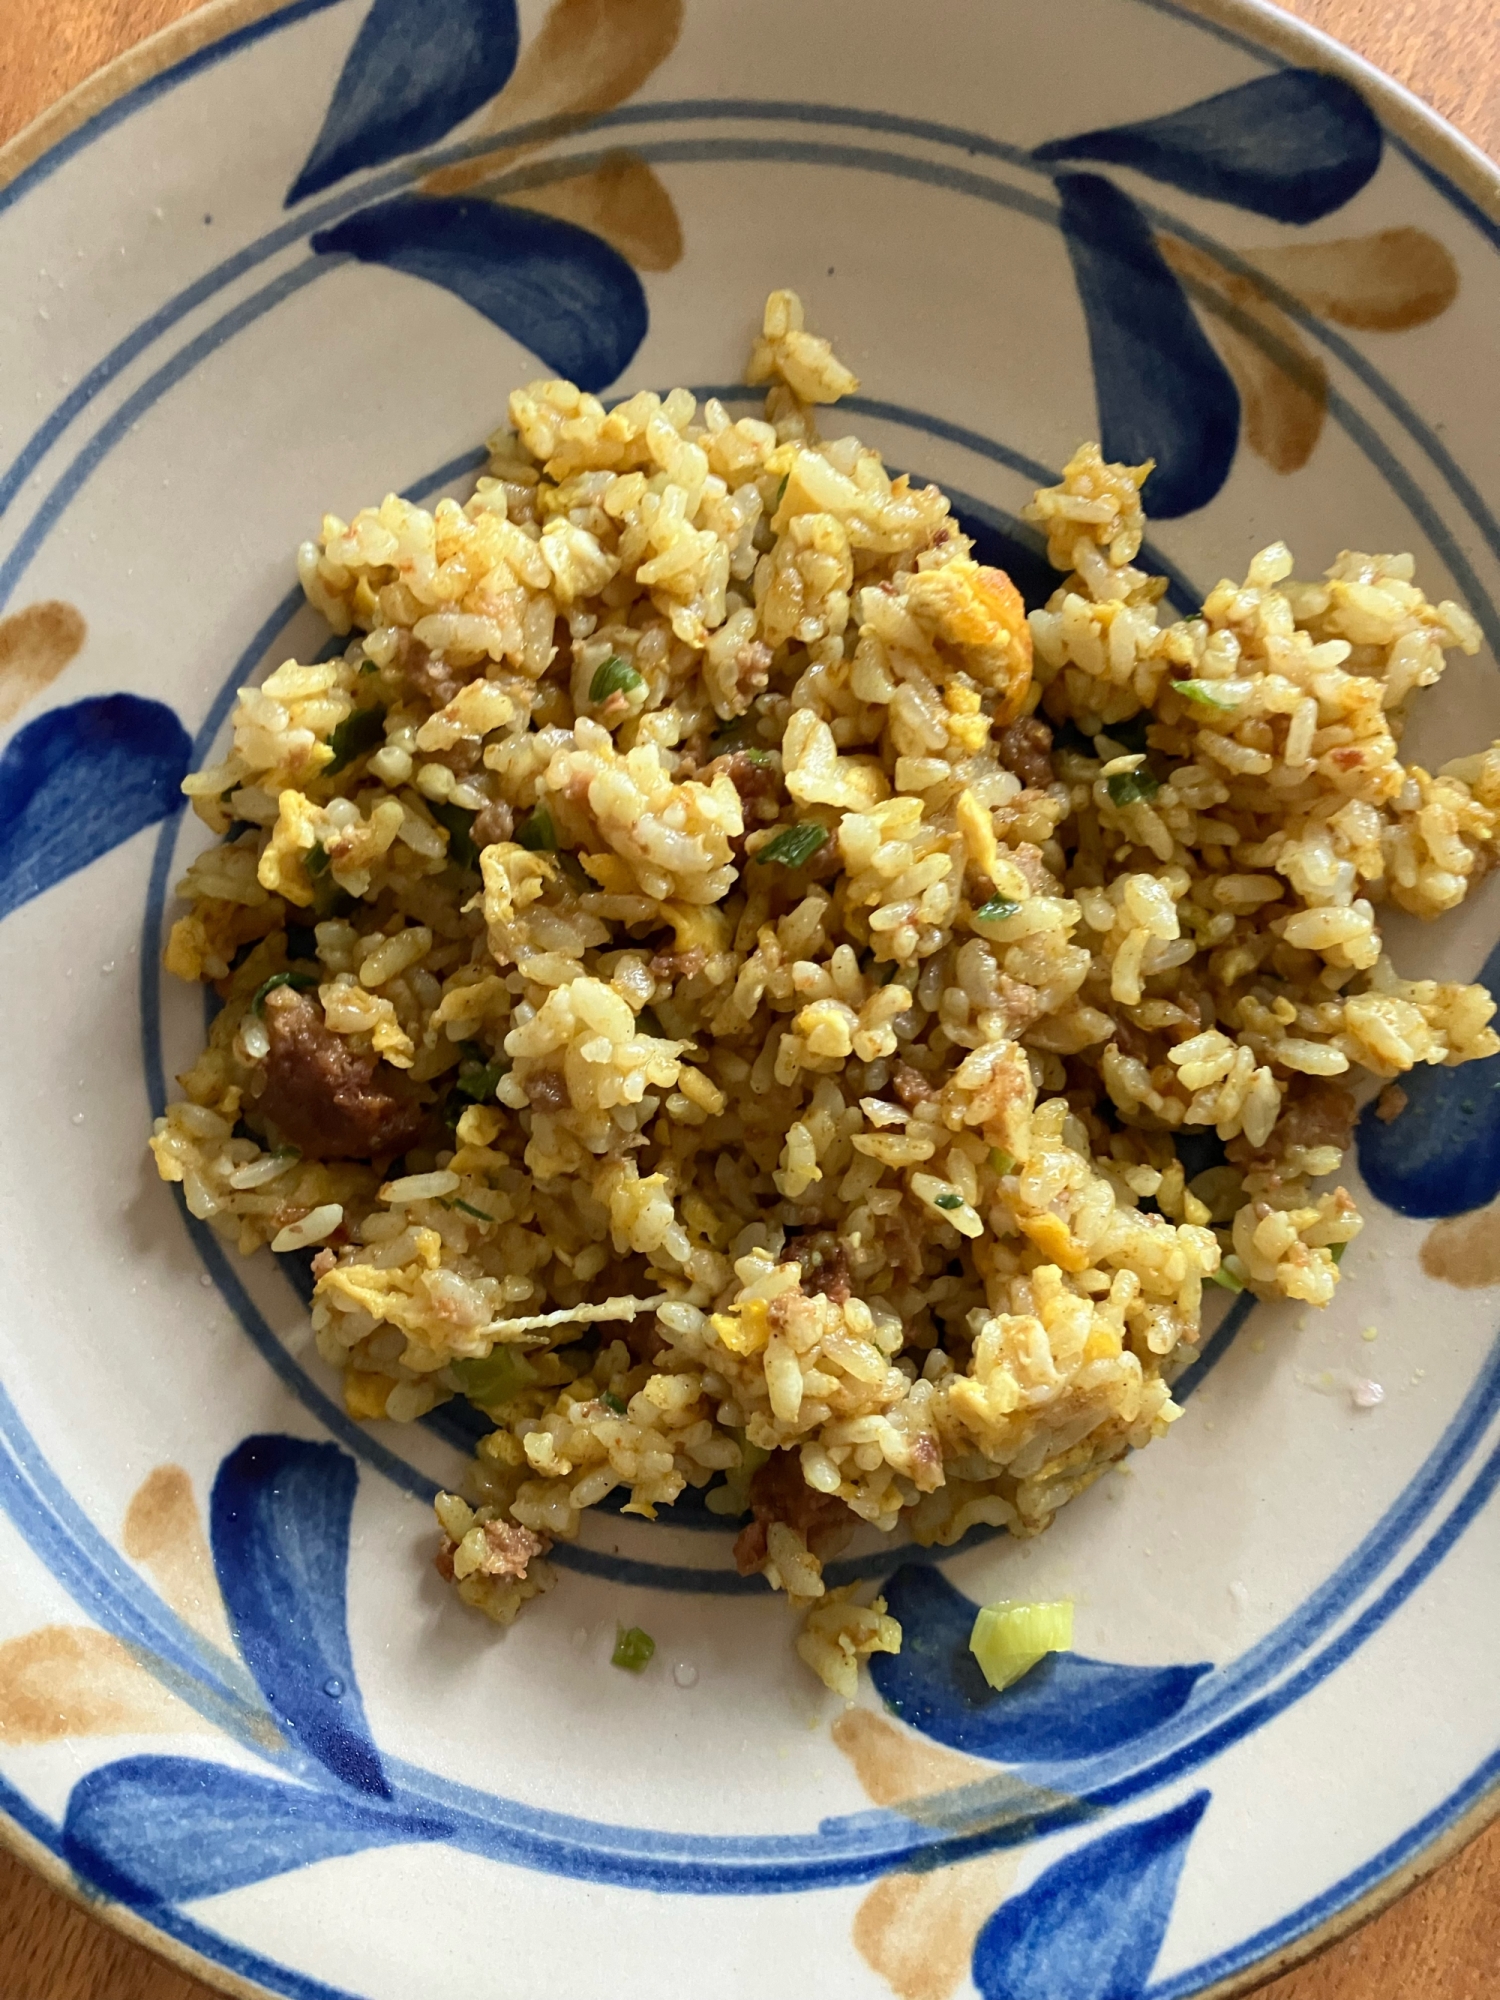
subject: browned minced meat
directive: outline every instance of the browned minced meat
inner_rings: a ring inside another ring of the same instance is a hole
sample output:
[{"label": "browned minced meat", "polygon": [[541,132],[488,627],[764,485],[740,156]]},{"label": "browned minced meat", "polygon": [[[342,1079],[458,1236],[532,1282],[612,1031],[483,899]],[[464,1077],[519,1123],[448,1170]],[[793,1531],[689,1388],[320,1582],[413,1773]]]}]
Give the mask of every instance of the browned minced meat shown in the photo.
[{"label": "browned minced meat", "polygon": [[1053,782],[1054,774],[1051,762],[1052,731],[1047,724],[1034,715],[1013,721],[999,736],[996,747],[1000,762],[1018,778],[1025,788],[1044,789]]},{"label": "browned minced meat", "polygon": [[435,655],[420,641],[403,632],[399,638],[395,664],[413,690],[436,707],[445,707],[454,697],[460,688],[479,671],[478,665],[466,672],[454,669],[441,655]]},{"label": "browned minced meat", "polygon": [[416,1140],[424,1115],[408,1079],[372,1051],[352,1049],[348,1041],[327,1028],[316,1000],[290,988],[280,988],[266,997],[264,1015],[270,1046],[264,1065],[264,1083],[255,1109],[307,1157],[318,1159],[365,1159],[398,1155]]},{"label": "browned minced meat", "polygon": [[736,689],[749,702],[766,689],[773,658],[772,650],[762,641],[754,640],[741,646],[735,655]]},{"label": "browned minced meat", "polygon": [[[551,1545],[550,1540],[521,1525],[503,1520],[493,1520],[480,1525],[487,1549],[478,1566],[479,1574],[505,1578],[524,1579],[530,1560],[547,1552]],[[458,1544],[445,1534],[434,1558],[434,1566],[445,1581],[453,1582],[455,1572],[453,1558]]]},{"label": "browned minced meat", "polygon": [[767,1529],[772,1522],[781,1521],[802,1535],[810,1551],[822,1561],[837,1553],[851,1537],[857,1521],[839,1497],[820,1493],[806,1484],[797,1450],[778,1450],[753,1474],[748,1493],[754,1518],[741,1532],[734,1545],[735,1564],[742,1575],[760,1571],[767,1558]]},{"label": "browned minced meat", "polygon": [[476,813],[470,829],[470,837],[477,850],[499,842],[511,840],[514,829],[514,815],[511,806],[502,801],[494,801],[487,804]]},{"label": "browned minced meat", "polygon": [[846,1304],[852,1295],[852,1281],[847,1246],[832,1230],[821,1230],[790,1240],[786,1254],[798,1263],[802,1270],[801,1289],[806,1295],[821,1294],[838,1306]]},{"label": "browned minced meat", "polygon": [[898,1060],[894,1066],[891,1077],[891,1087],[899,1102],[909,1110],[921,1103],[935,1098],[941,1094],[919,1070],[904,1062]]},{"label": "browned minced meat", "polygon": [[1295,1146],[1306,1149],[1331,1146],[1344,1150],[1348,1145],[1357,1113],[1356,1099],[1349,1090],[1322,1080],[1313,1080],[1294,1096],[1290,1094],[1276,1125],[1274,1139],[1277,1150],[1285,1151]]},{"label": "browned minced meat", "polygon": [[1405,1110],[1409,1100],[1406,1091],[1397,1083],[1388,1083],[1381,1091],[1376,1103],[1375,1115],[1382,1123],[1392,1123]]},{"label": "browned minced meat", "polygon": [[524,1579],[530,1560],[545,1553],[551,1542],[523,1525],[497,1518],[482,1524],[482,1533],[487,1548],[479,1566],[483,1574]]},{"label": "browned minced meat", "polygon": [[1049,895],[1058,893],[1058,883],[1048,867],[1041,849],[1031,842],[1021,842],[1009,851],[1009,855],[1034,895]]},{"label": "browned minced meat", "polygon": [[570,1104],[570,1096],[565,1077],[560,1070],[545,1068],[532,1073],[526,1078],[525,1087],[532,1108],[550,1113],[561,1111]]},{"label": "browned minced meat", "polygon": [[709,783],[721,772],[729,776],[746,810],[745,815],[747,831],[753,830],[757,824],[768,824],[777,819],[782,788],[781,774],[775,763],[758,761],[743,749],[718,756],[698,774],[700,782]]},{"label": "browned minced meat", "polygon": [[667,951],[656,953],[649,962],[649,969],[653,978],[659,981],[671,982],[693,978],[702,970],[707,958],[706,950],[701,946],[694,946],[685,952]]}]

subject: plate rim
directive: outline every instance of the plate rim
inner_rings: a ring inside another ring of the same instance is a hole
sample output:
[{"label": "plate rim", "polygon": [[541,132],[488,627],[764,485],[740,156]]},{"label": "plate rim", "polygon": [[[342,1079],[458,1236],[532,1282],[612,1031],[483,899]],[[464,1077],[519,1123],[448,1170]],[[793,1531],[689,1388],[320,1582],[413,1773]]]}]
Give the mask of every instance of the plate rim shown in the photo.
[{"label": "plate rim", "polygon": [[[1441,191],[1500,248],[1500,164],[1420,96],[1335,36],[1265,0],[1136,0],[1140,4],[1243,45],[1249,53],[1268,53],[1348,77],[1376,107],[1382,123],[1420,170],[1431,169],[1448,185]],[[230,52],[220,46],[240,34],[273,33],[277,22],[323,11],[341,0],[203,0],[203,4],[121,52],[60,97],[0,147],[0,195],[76,137],[85,146],[87,127],[137,89],[202,56],[212,63]],[[1196,1991],[1193,2000],[1237,2000],[1321,1956],[1414,1890],[1500,1818],[1499,1776],[1453,1822],[1341,1908],[1252,1963]],[[272,1989],[243,1976],[117,1901],[87,1888],[66,1861],[0,1804],[0,1846],[86,1915],[230,2000],[279,2000]]]}]

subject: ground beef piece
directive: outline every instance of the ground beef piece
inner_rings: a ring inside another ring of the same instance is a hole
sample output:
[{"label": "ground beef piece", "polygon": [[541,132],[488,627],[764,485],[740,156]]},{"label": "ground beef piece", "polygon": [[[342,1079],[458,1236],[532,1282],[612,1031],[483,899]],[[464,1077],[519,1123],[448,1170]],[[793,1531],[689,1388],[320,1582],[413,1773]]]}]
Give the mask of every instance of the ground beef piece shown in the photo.
[{"label": "ground beef piece", "polygon": [[787,1254],[798,1262],[802,1270],[801,1289],[806,1295],[821,1294],[838,1306],[846,1304],[853,1294],[847,1246],[832,1230],[820,1230],[794,1239],[789,1243]]},{"label": "ground beef piece", "polygon": [[480,1571],[486,1575],[521,1579],[525,1577],[530,1560],[545,1553],[550,1546],[550,1541],[526,1527],[510,1521],[498,1519],[482,1523],[482,1533],[486,1547],[479,1565]]},{"label": "ground beef piece", "polygon": [[524,1082],[529,1102],[533,1109],[549,1113],[555,1113],[567,1108],[570,1102],[570,1095],[565,1077],[560,1070],[545,1068],[531,1073]]},{"label": "ground beef piece", "polygon": [[1025,788],[1044,789],[1052,783],[1054,776],[1051,760],[1052,732],[1047,724],[1034,715],[1012,722],[999,736],[996,747],[1000,762],[1018,778]]},{"label": "ground beef piece", "polygon": [[1357,1113],[1356,1099],[1349,1090],[1324,1080],[1313,1080],[1286,1100],[1274,1131],[1272,1145],[1282,1153],[1294,1146],[1307,1149],[1332,1146],[1344,1150],[1348,1146]]},{"label": "ground beef piece", "polygon": [[734,1545],[735,1564],[741,1574],[752,1574],[764,1566],[767,1547],[766,1531],[771,1522],[780,1521],[799,1533],[818,1560],[826,1560],[848,1544],[857,1520],[840,1498],[816,1491],[805,1482],[797,1450],[778,1450],[752,1475],[749,1492],[754,1519],[741,1532]]},{"label": "ground beef piece", "polygon": [[514,815],[511,807],[503,801],[495,801],[487,804],[476,813],[470,828],[470,837],[477,850],[512,838],[514,830]]},{"label": "ground beef piece", "polygon": [[453,667],[442,655],[431,653],[425,644],[403,631],[399,637],[395,664],[412,691],[437,708],[445,707],[463,685],[481,670],[481,662],[465,670]]},{"label": "ground beef piece", "polygon": [[317,1159],[391,1158],[407,1149],[417,1137],[424,1114],[407,1077],[370,1051],[353,1049],[345,1038],[327,1029],[317,1001],[290,988],[280,988],[266,997],[264,1015],[270,1046],[256,1110],[307,1157]]},{"label": "ground beef piece", "polygon": [[653,978],[659,981],[672,983],[693,978],[702,970],[707,958],[706,950],[701,946],[695,946],[684,952],[668,951],[656,953],[649,962],[649,969]]},{"label": "ground beef piece", "polygon": [[899,1059],[894,1066],[891,1077],[891,1088],[901,1104],[909,1110],[914,1109],[918,1104],[936,1098],[940,1093],[920,1071]]},{"label": "ground beef piece", "polygon": [[770,824],[778,817],[782,791],[781,773],[774,762],[761,760],[747,751],[738,750],[717,757],[698,774],[700,782],[709,783],[721,772],[728,775],[741,799],[747,831],[753,831],[756,826]]},{"label": "ground beef piece", "polygon": [[1031,842],[1021,842],[1009,851],[1009,858],[1013,861],[1034,895],[1054,895],[1059,893],[1059,884],[1049,869],[1041,849]]},{"label": "ground beef piece", "polygon": [[746,707],[766,688],[773,659],[772,650],[763,641],[755,640],[742,645],[735,654],[736,688]]}]

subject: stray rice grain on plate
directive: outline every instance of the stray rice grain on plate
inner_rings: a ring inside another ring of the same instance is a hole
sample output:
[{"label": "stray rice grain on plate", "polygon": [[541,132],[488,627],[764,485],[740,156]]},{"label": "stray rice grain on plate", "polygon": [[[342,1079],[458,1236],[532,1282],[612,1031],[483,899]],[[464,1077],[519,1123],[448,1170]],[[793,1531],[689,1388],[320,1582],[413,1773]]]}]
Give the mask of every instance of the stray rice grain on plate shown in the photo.
[{"label": "stray rice grain on plate", "polygon": [[[1148,466],[1109,465],[1087,444],[1029,510],[1063,580],[1029,620],[1010,578],[976,562],[943,494],[889,473],[853,435],[821,437],[815,411],[858,386],[784,291],[769,299],[749,378],[769,385],[763,418],[642,391],[611,409],[564,381],[518,389],[473,498],[424,510],[394,496],[323,529],[298,555],[304,591],[349,646],[326,664],[287,663],[240,697],[225,758],[184,785],[217,843],[191,863],[165,963],[225,1003],[151,1143],[162,1175],[241,1249],[316,1247],[313,1327],[354,1416],[409,1421],[456,1395],[488,1413],[468,1498],[441,1497],[439,1567],[467,1601],[504,1623],[554,1579],[545,1552],[611,1492],[648,1519],[692,1486],[742,1527],[734,1552],[808,1614],[801,1657],[849,1697],[860,1659],[902,1642],[882,1603],[824,1589],[823,1564],[861,1524],[948,1546],[979,1522],[1033,1534],[1104,1469],[1175,1421],[1170,1382],[1198,1351],[1204,1282],[1325,1304],[1361,1217],[1336,1184],[1360,1080],[1495,1052],[1485,989],[1400,976],[1381,945],[1381,902],[1430,918],[1458,905],[1500,845],[1500,746],[1426,773],[1397,755],[1407,701],[1480,638],[1463,609],[1422,596],[1409,557],[1345,553],[1312,582],[1273,544],[1190,619],[1162,622],[1163,582],[1137,567]],[[1213,1132],[1222,1161],[1187,1180],[1175,1135]]]}]

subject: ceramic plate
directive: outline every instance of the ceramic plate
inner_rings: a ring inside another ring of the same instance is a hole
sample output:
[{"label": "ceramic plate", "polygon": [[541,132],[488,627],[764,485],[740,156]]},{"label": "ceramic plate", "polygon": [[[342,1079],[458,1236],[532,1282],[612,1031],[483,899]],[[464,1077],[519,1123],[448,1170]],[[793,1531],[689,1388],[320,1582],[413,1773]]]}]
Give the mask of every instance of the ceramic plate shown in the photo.
[{"label": "ceramic plate", "polygon": [[[326,637],[295,591],[290,552],[329,508],[465,489],[510,387],[549,369],[601,390],[734,383],[766,290],[791,284],[864,381],[850,421],[1027,562],[1017,508],[1090,435],[1113,457],[1156,456],[1154,546],[1183,604],[1279,535],[1314,573],[1345,547],[1414,550],[1429,593],[1469,604],[1489,643],[1421,704],[1405,753],[1428,764],[1500,734],[1500,401],[1494,394],[1500,186],[1488,165],[1390,84],[1272,11],[1222,0],[933,0],[753,0],[220,0],[103,75],[0,155],[0,716],[0,926],[6,1282],[0,1436],[0,1798],[20,1851],[225,1988],[323,2000],[561,1993],[617,2000],[814,1992],[828,2000],[1130,2000],[1233,1991],[1403,1884],[1490,1807],[1500,1769],[1499,1550],[1500,1063],[1422,1073],[1396,1126],[1362,1125],[1356,1172],[1370,1219],[1328,1313],[1239,1301],[1183,1384],[1186,1420],[1024,1547],[989,1538],[946,1553],[857,1545],[849,1573],[884,1576],[913,1633],[899,1718],[869,1685],[847,1714],[795,1660],[786,1608],[734,1569],[718,1522],[590,1519],[560,1589],[502,1635],[455,1604],[433,1572],[429,1494],[463,1462],[451,1412],[409,1429],[348,1421],[309,1339],[305,1301],[275,1258],[241,1262],[184,1215],[143,1149],[150,1120],[202,1032],[198,998],[157,973],[171,887],[202,831],[180,812],[179,779],[214,750],[236,687]],[[969,1707],[950,1669],[973,1600],[1004,1594],[1075,1599],[1078,1654],[993,1712]],[[1495,981],[1500,887],[1490,882],[1449,922],[1388,930],[1405,972]],[[639,1679],[607,1664],[617,1620],[652,1631],[657,1659]]]}]

